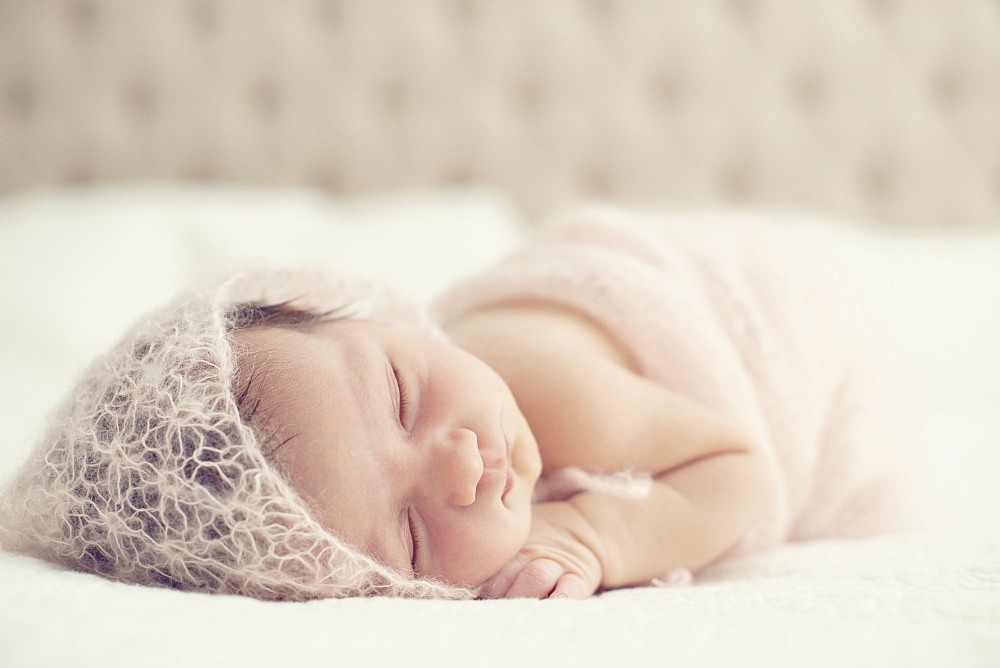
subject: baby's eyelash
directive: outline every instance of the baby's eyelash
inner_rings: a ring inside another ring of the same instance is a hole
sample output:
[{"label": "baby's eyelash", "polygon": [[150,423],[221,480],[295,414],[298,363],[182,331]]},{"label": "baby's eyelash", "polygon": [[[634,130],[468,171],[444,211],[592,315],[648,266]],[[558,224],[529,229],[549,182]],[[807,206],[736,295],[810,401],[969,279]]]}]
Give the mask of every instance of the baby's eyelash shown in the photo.
[{"label": "baby's eyelash", "polygon": [[412,543],[411,566],[412,570],[416,573],[416,565],[418,550],[421,541],[412,518],[412,508],[407,514],[408,521],[410,530]]},{"label": "baby's eyelash", "polygon": [[395,365],[392,365],[393,374],[394,374],[399,393],[400,403],[399,417],[401,423],[404,423],[409,403],[405,384],[402,379]]}]

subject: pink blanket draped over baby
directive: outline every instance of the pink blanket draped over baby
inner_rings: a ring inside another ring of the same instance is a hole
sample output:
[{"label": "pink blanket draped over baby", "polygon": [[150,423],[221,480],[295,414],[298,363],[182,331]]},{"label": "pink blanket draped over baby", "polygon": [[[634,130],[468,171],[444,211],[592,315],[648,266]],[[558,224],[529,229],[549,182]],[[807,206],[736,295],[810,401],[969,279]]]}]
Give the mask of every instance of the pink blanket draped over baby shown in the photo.
[{"label": "pink blanket draped over baby", "polygon": [[774,512],[747,533],[733,554],[759,551],[789,540],[872,535],[902,528],[911,521],[912,489],[922,449],[907,380],[896,371],[892,351],[842,275],[824,256],[762,226],[626,212],[602,207],[565,213],[540,232],[531,243],[494,268],[457,286],[437,303],[437,311],[444,324],[470,310],[502,302],[546,302],[578,312],[601,324],[631,356],[641,374],[719,411],[736,421],[764,447],[782,482]]}]

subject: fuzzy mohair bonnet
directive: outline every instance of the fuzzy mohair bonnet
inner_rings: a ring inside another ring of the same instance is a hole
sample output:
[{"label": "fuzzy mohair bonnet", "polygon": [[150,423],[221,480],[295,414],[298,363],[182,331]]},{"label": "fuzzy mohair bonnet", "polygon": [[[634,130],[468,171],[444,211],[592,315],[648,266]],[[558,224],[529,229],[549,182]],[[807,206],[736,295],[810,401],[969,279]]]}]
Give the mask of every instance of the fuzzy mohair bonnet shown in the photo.
[{"label": "fuzzy mohair bonnet", "polygon": [[304,501],[263,457],[260,434],[241,420],[233,388],[235,365],[231,337],[238,303],[275,304],[285,302],[317,312],[336,311],[393,325],[416,334],[442,336],[425,311],[379,284],[316,271],[268,269],[240,273],[212,289],[192,291],[139,321],[109,353],[94,361],[52,419],[48,430],[10,487],[0,496],[0,545],[9,550],[36,556],[68,567],[127,582],[196,591],[244,595],[271,601],[378,595],[469,599],[475,592],[431,581],[410,579],[351,548],[316,522]]}]

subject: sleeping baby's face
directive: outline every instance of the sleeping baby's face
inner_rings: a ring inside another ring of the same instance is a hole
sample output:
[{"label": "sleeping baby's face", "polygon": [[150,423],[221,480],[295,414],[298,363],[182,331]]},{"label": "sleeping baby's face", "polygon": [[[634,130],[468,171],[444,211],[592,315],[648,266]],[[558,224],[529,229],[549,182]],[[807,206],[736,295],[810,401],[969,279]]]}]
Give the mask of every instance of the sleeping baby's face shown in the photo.
[{"label": "sleeping baby's face", "polygon": [[394,328],[365,321],[345,320],[322,323],[309,330],[258,328],[237,333],[238,363],[255,376],[250,385],[267,425],[275,430],[268,456],[310,504],[321,524],[365,553],[403,573],[444,579],[456,585],[478,586],[511,559],[523,545],[530,529],[532,492],[541,468],[537,445],[506,384],[489,366],[453,345],[403,333]]}]

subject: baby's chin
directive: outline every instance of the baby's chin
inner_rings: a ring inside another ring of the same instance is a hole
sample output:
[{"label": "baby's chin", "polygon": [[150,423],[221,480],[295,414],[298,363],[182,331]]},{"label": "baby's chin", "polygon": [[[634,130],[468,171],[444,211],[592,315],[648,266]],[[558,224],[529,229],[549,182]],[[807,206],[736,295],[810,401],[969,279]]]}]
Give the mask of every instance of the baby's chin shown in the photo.
[{"label": "baby's chin", "polygon": [[508,557],[500,567],[491,573],[488,577],[469,587],[474,590],[480,598],[494,598],[492,584],[497,581],[503,580],[507,574],[508,568],[520,551],[520,549]]},{"label": "baby's chin", "polygon": [[525,526],[524,531],[520,533],[509,542],[503,545],[497,545],[488,556],[484,557],[473,567],[479,574],[466,573],[466,577],[450,578],[445,573],[443,579],[450,584],[475,590],[479,590],[505,571],[519,555],[527,541],[530,526]]}]

